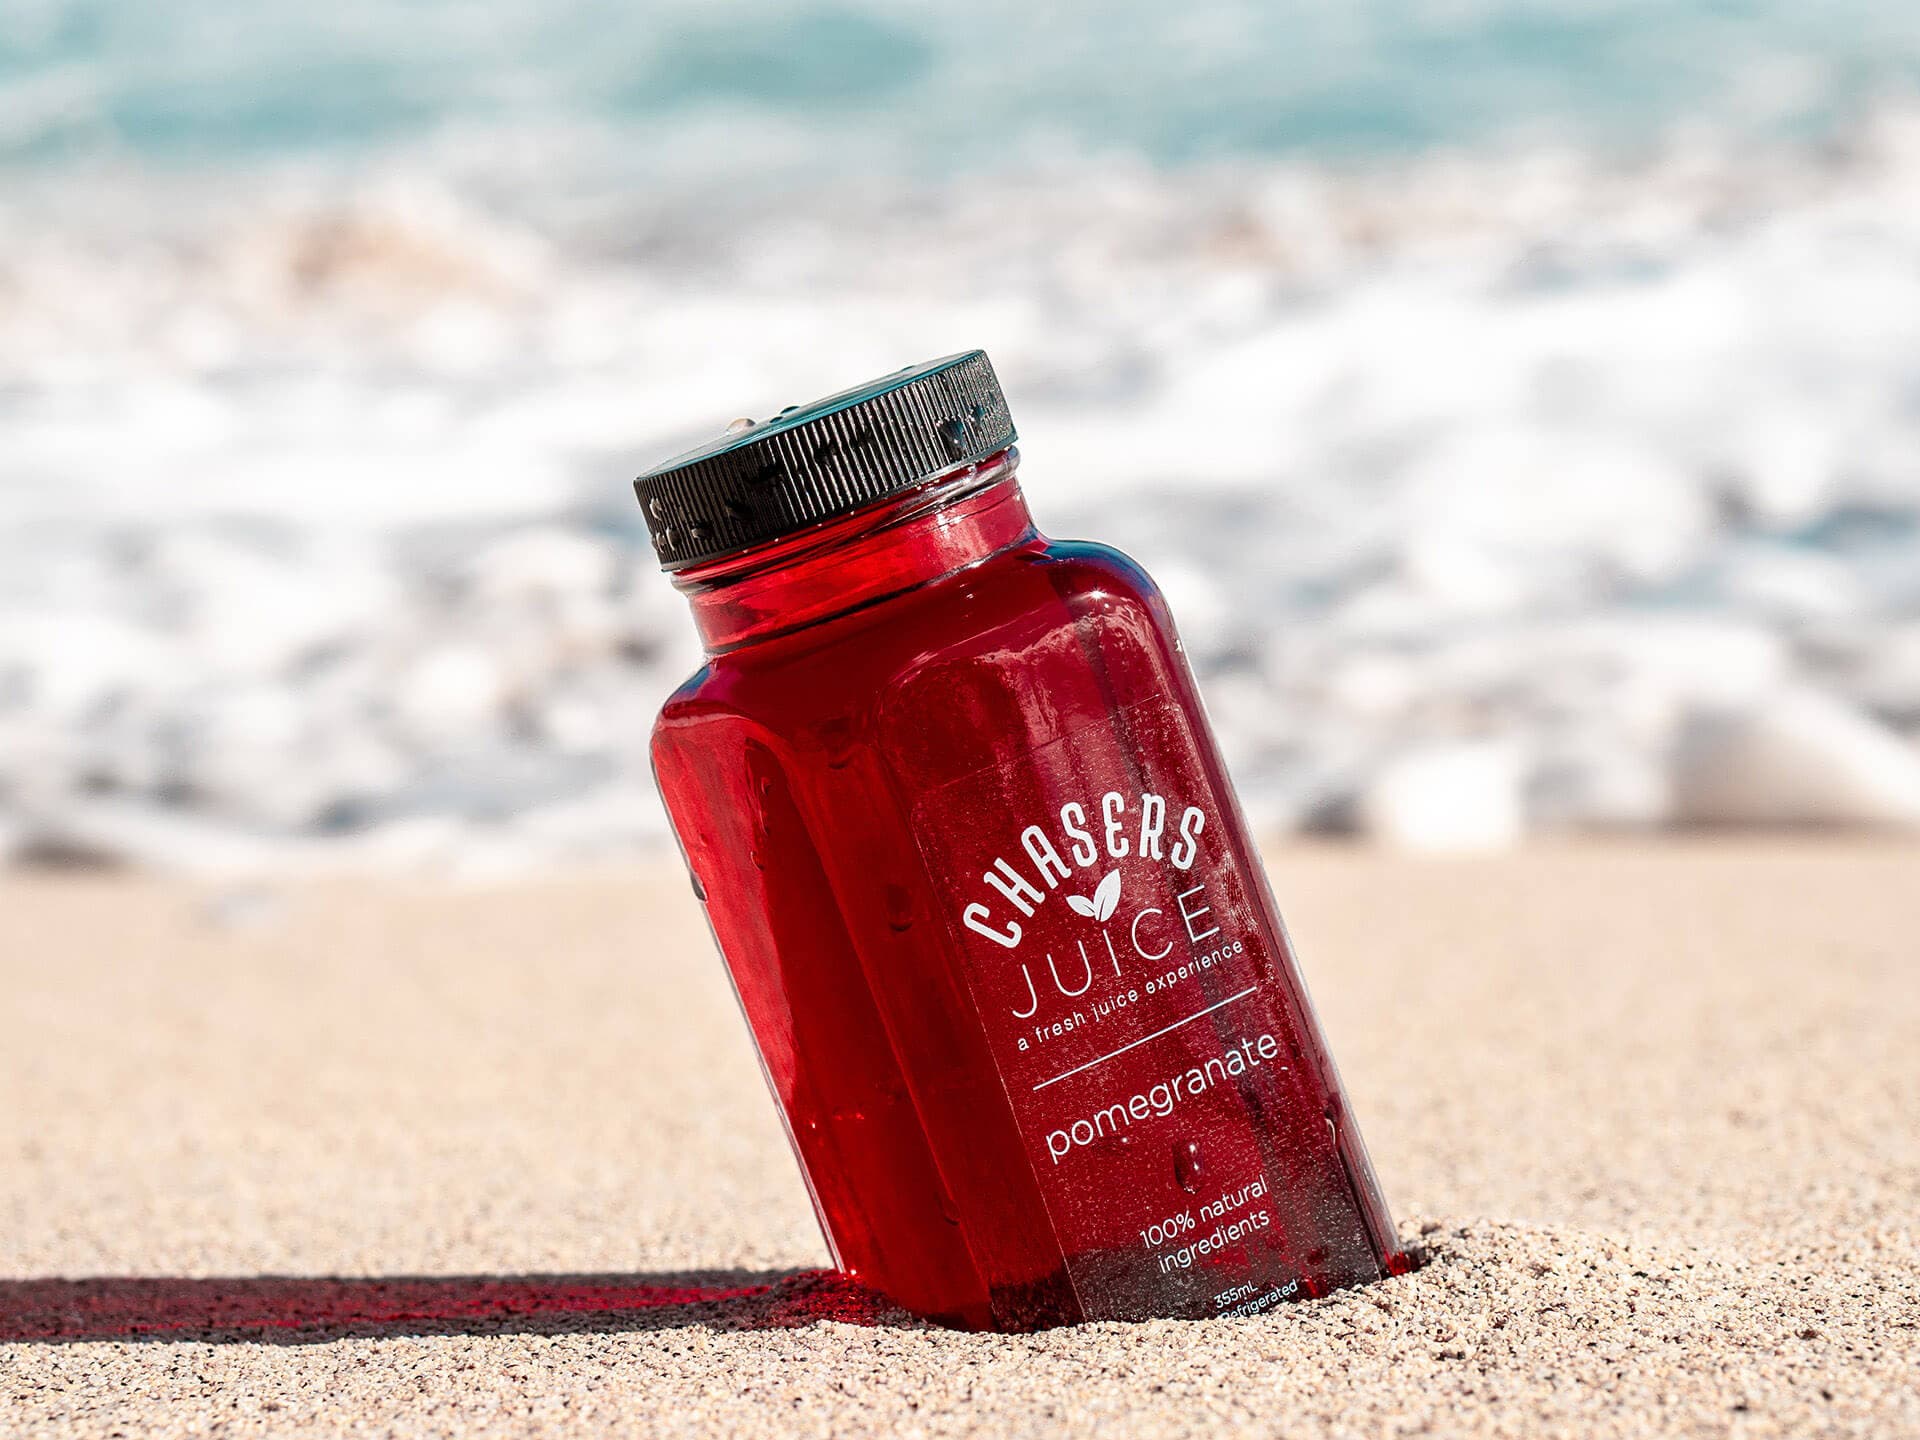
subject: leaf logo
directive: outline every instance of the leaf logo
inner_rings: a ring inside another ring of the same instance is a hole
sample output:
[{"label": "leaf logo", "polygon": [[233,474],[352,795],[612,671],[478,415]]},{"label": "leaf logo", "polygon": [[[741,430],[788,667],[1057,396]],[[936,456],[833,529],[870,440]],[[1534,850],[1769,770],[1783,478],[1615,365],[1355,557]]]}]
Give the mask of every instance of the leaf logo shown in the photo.
[{"label": "leaf logo", "polygon": [[1069,906],[1077,914],[1103,922],[1110,918],[1116,909],[1120,894],[1120,875],[1117,869],[1108,873],[1097,886],[1091,898],[1071,894],[1065,897]]}]

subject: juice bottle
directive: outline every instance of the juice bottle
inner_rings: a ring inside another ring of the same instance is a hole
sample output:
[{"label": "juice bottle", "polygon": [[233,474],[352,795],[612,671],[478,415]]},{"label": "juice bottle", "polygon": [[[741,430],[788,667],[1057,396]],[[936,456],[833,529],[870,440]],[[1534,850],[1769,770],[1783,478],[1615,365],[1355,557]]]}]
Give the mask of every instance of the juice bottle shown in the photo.
[{"label": "juice bottle", "polygon": [[1022,1330],[1083,1320],[1242,1314],[1405,1270],[1407,1263],[1321,1033],[1164,600],[1140,567],[1110,548],[1048,539],[1036,530],[1017,478],[1016,430],[987,356],[977,351],[921,365],[752,425],[648,472],[635,483],[662,563],[690,604],[709,659],[664,705],[651,742],[658,783],[838,1266],[918,1314],[969,1328]]}]

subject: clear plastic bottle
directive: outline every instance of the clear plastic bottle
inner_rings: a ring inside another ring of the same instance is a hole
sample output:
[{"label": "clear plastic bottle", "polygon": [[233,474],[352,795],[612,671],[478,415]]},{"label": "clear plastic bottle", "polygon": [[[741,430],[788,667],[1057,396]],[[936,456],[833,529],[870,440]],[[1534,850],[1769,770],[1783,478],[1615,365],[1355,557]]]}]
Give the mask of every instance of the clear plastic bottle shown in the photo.
[{"label": "clear plastic bottle", "polygon": [[652,740],[658,782],[839,1266],[917,1313],[966,1327],[1017,1330],[1083,1320],[1247,1313],[1407,1268],[1160,592],[1138,567],[1113,549],[1041,536],[1016,481],[1015,431],[986,355],[976,351],[918,367],[737,431],[636,481],[663,564],[690,602],[710,660],[664,706]]}]

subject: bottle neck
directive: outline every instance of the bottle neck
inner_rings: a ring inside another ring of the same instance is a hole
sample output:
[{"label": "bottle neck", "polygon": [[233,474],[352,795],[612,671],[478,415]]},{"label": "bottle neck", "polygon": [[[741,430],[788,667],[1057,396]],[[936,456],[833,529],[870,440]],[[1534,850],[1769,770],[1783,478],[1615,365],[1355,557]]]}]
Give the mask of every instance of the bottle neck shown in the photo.
[{"label": "bottle neck", "polygon": [[841,614],[943,577],[1038,536],[1016,478],[1018,452],[1011,447],[980,462],[945,472],[912,489],[785,539],[676,573],[672,583],[688,598],[706,652],[716,655]]}]

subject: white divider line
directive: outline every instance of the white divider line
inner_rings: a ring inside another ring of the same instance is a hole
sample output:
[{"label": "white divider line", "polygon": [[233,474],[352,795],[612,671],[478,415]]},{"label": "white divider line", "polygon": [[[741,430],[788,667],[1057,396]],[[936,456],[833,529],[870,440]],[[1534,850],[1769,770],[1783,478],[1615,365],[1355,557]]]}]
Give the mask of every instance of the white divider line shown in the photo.
[{"label": "white divider line", "polygon": [[1097,1058],[1033,1086],[1035,1092],[1097,1066],[1126,1052],[1218,1010],[1254,992],[1257,986],[1251,985],[1241,991],[1196,1013]]}]

